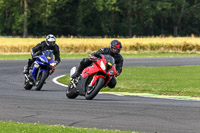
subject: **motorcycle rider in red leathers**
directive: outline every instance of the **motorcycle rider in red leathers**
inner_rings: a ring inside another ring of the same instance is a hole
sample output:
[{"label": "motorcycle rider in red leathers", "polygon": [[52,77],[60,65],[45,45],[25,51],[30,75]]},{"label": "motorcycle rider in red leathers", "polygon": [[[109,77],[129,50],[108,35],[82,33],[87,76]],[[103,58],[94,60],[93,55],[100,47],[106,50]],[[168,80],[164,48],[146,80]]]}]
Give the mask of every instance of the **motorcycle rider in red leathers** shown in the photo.
[{"label": "motorcycle rider in red leathers", "polygon": [[[106,54],[110,55],[115,59],[116,69],[118,71],[117,76],[119,76],[122,71],[123,63],[123,58],[120,53],[120,51],[122,47],[122,46],[121,42],[117,40],[113,40],[112,42],[111,40],[110,47],[108,48],[103,48],[99,50],[98,51],[93,53],[87,58],[83,58],[80,62],[80,64],[76,71],[71,77],[73,79],[77,78],[82,72],[86,67],[90,66],[93,62],[91,59],[95,59],[101,55],[99,54]],[[113,88],[115,87],[117,82],[116,83],[116,79],[114,76],[108,84],[108,87]]]}]

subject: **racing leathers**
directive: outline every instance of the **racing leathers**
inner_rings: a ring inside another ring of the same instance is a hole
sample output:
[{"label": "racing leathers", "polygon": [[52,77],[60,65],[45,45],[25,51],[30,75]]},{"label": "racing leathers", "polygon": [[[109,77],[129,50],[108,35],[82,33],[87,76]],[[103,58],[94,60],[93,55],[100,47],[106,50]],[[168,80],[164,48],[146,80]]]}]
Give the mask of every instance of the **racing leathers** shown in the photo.
[{"label": "racing leathers", "polygon": [[59,64],[60,62],[60,55],[59,46],[56,44],[49,46],[46,44],[46,41],[43,41],[41,42],[31,49],[31,53],[32,57],[28,59],[28,64],[25,72],[23,73],[28,73],[29,68],[36,59],[35,57],[34,59],[34,56],[41,55],[42,53],[42,51],[48,50],[52,50],[53,53],[55,57],[56,64]]},{"label": "racing leathers", "polygon": [[[90,56],[92,56],[99,57],[101,53],[102,54],[106,54],[110,55],[115,59],[116,69],[118,73],[117,76],[119,76],[122,71],[123,63],[123,57],[119,54],[115,54],[109,49],[111,48],[103,48],[99,50],[98,51],[91,54]],[[77,70],[72,76],[73,79],[79,76],[83,70],[85,68],[93,63],[93,61],[88,58],[83,58],[80,62],[80,64]],[[113,88],[114,88],[117,82],[116,83],[116,79],[114,76],[108,84],[108,87]]]}]

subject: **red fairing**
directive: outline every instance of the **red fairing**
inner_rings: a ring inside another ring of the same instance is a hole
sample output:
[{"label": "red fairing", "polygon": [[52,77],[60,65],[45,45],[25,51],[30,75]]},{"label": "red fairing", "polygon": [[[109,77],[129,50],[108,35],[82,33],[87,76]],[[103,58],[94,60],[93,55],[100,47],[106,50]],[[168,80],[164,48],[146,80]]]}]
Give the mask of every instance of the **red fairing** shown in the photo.
[{"label": "red fairing", "polygon": [[[117,65],[113,65],[111,69],[107,72],[107,75],[116,75],[117,74],[116,67],[115,66]],[[115,72],[113,74],[109,74],[110,70],[111,71]]]},{"label": "red fairing", "polygon": [[[106,60],[104,56],[102,56],[102,59],[98,60],[98,61],[93,63],[93,65],[88,67],[84,69],[82,73],[82,77],[84,78],[95,73],[99,71],[101,71],[105,73],[106,73]],[[105,67],[105,70],[102,70],[101,65],[103,63]]]},{"label": "red fairing", "polygon": [[[107,82],[104,84],[107,85],[109,83],[112,78],[112,76],[117,74],[117,72],[115,66],[117,65],[113,65],[111,69],[107,72],[107,75],[110,75],[108,78]],[[113,71],[113,74],[109,74],[110,71]]]},{"label": "red fairing", "polygon": [[93,86],[99,77],[103,77],[104,79],[106,78],[102,75],[95,75],[93,78],[92,82],[91,83],[92,87]]}]

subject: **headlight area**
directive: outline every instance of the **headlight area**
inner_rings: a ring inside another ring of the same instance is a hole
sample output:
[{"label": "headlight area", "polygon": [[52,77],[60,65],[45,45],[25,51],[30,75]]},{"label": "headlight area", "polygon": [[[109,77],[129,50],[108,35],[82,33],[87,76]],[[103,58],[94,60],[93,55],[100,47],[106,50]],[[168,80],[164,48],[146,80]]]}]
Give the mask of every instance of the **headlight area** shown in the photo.
[{"label": "headlight area", "polygon": [[35,60],[34,65],[34,67],[37,68],[39,67],[39,65]]},{"label": "headlight area", "polygon": [[111,75],[115,72],[112,70],[111,70],[107,73]]},{"label": "headlight area", "polygon": [[100,63],[101,70],[102,69],[104,71],[105,71],[106,67],[103,62],[102,60]]},{"label": "headlight area", "polygon": [[56,63],[50,63],[51,68],[52,67],[56,66]]}]

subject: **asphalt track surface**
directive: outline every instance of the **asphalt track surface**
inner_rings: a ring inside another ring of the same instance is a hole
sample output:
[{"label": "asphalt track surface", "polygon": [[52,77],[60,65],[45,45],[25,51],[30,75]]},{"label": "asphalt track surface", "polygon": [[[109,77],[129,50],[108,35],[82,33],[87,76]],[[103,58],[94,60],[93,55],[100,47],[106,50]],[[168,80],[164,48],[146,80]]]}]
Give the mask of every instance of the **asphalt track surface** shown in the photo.
[{"label": "asphalt track surface", "polygon": [[[55,73],[48,78],[41,91],[35,91],[34,89],[29,91],[23,89],[24,76],[22,75],[23,67],[27,62],[26,60],[10,61],[0,61],[0,69],[1,73],[0,80],[0,120],[9,120],[21,122],[52,124],[61,124],[67,126],[90,128],[111,129],[148,132],[169,133],[200,133],[200,101],[166,99],[152,98],[133,96],[120,96],[105,94],[100,94],[92,100],[86,100],[80,96],[76,99],[68,99],[65,95],[65,88],[55,84],[52,81],[53,78],[60,75],[67,74],[72,66],[78,66],[80,59],[64,59],[57,67]],[[160,67],[167,66],[200,65],[200,57],[174,57],[168,58],[164,57],[162,58],[126,58],[124,62],[124,66],[145,66],[147,67],[154,66]]]}]

